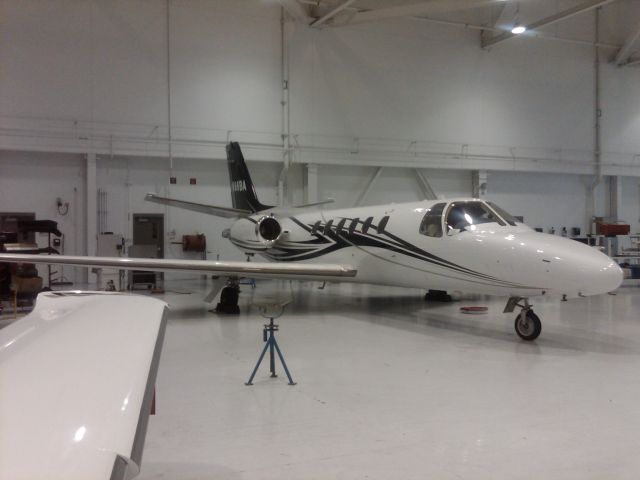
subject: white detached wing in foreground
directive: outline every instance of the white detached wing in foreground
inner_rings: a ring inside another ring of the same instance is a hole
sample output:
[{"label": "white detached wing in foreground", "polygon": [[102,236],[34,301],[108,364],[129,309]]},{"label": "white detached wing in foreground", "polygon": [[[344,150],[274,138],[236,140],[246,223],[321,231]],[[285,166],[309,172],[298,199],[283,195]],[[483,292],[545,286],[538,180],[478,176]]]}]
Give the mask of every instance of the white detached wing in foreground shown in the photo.
[{"label": "white detached wing in foreground", "polygon": [[137,258],[48,255],[12,254],[0,254],[0,262],[16,262],[114,268],[156,271],[178,271],[215,273],[222,276],[243,276],[255,278],[274,278],[320,280],[337,277],[354,277],[358,271],[349,266],[332,264],[308,264],[286,263],[252,262],[231,262],[196,260],[151,259]]},{"label": "white detached wing in foreground", "polygon": [[34,312],[0,330],[0,478],[15,480],[63,479],[67,480],[128,479],[138,475],[165,326],[166,305],[159,300],[140,296],[98,293],[49,292],[39,295]]}]

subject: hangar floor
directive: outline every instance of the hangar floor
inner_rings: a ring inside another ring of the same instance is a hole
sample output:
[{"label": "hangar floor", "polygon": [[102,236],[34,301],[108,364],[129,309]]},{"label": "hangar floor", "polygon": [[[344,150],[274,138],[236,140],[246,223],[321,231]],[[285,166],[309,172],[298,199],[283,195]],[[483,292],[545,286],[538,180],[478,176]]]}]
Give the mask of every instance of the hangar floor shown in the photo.
[{"label": "hangar floor", "polygon": [[[640,467],[640,410],[636,402],[640,395],[640,297],[636,288],[624,288],[617,294],[562,302],[546,299],[535,303],[535,310],[543,321],[543,333],[535,343],[522,343],[513,331],[513,314],[502,314],[503,300],[479,298],[446,304],[425,304],[419,291],[364,286],[330,285],[323,291],[313,284],[263,282],[255,290],[243,285],[240,317],[219,316],[207,313],[199,294],[165,294],[172,307],[157,384],[157,414],[150,422],[140,479],[401,479],[636,478]],[[297,385],[288,387],[284,376],[270,379],[264,362],[252,387],[244,386],[262,345],[262,318],[250,303],[273,297],[276,288],[295,299],[280,322],[279,342]],[[460,305],[489,305],[489,315],[459,314]],[[180,289],[204,290],[204,284],[176,282]]]}]

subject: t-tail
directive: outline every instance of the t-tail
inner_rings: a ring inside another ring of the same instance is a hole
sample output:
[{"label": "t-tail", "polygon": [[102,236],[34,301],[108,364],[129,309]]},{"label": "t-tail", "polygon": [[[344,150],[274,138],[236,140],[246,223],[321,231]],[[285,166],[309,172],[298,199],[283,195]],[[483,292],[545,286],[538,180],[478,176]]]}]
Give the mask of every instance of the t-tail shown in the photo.
[{"label": "t-tail", "polygon": [[257,197],[256,192],[243,156],[240,146],[237,142],[230,142],[226,148],[230,181],[232,204],[234,209],[246,210],[257,212],[269,209],[274,207],[261,204]]},{"label": "t-tail", "polygon": [[[231,195],[233,208],[225,207],[163,197],[155,193],[146,193],[145,200],[154,203],[179,208],[224,218],[238,218],[250,216],[261,211],[274,209],[274,207],[260,203],[257,197],[256,192],[238,142],[230,142],[226,147],[231,191]],[[287,210],[280,208],[276,210],[282,215],[288,215],[288,211],[295,209],[296,212],[303,208],[315,208],[334,201],[331,198],[323,201],[293,206]]]}]

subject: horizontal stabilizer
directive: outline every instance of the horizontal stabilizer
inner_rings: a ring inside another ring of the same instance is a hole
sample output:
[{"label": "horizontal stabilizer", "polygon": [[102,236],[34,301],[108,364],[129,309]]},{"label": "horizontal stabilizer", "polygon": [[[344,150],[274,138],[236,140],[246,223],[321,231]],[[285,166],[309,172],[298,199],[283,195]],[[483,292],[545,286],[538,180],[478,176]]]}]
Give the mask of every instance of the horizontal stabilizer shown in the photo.
[{"label": "horizontal stabilizer", "polygon": [[333,264],[316,264],[286,263],[222,261],[160,259],[113,257],[68,256],[58,255],[0,254],[0,262],[65,265],[112,268],[127,270],[169,271],[202,272],[214,273],[226,276],[260,278],[275,278],[309,280],[317,280],[332,279],[336,277],[354,277],[357,272],[352,266]]},{"label": "horizontal stabilizer", "polygon": [[252,214],[252,211],[233,208],[215,206],[180,200],[162,197],[152,193],[147,193],[144,200],[151,202],[197,212],[225,218],[235,218],[248,216]]},{"label": "horizontal stabilizer", "polygon": [[324,200],[316,202],[298,205],[292,207],[292,208],[301,209],[330,204],[334,203],[336,201],[332,198],[329,198]]}]

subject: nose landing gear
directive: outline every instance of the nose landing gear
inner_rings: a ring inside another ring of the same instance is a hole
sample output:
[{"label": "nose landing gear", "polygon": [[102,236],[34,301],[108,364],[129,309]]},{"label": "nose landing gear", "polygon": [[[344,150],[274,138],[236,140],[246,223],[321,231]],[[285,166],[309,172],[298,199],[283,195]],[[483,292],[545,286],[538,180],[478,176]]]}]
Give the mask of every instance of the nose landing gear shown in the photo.
[{"label": "nose landing gear", "polygon": [[[520,307],[521,311],[515,319],[514,326],[516,332],[521,339],[528,341],[533,341],[540,335],[542,326],[540,319],[533,311],[531,306],[526,298],[511,297],[505,306],[504,313],[509,313],[513,312],[516,306]],[[523,304],[519,304],[520,300],[523,300]]]},{"label": "nose landing gear", "polygon": [[516,317],[514,326],[517,334],[524,340],[529,341],[535,340],[541,334],[541,322],[538,316],[530,309],[523,308],[520,314]]}]

